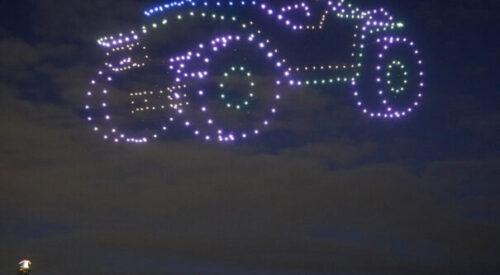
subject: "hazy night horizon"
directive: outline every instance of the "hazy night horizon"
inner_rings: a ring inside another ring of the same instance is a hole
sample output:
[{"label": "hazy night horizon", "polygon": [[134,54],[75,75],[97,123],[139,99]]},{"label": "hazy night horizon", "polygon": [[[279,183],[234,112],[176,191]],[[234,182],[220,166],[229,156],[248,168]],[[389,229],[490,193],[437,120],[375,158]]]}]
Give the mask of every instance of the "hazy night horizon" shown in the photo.
[{"label": "hazy night horizon", "polygon": [[0,274],[192,274],[271,275],[500,274],[500,131],[497,20],[500,4],[493,0],[461,1],[397,0],[270,0],[180,0],[176,1],[122,0],[78,1],[30,0],[0,2],[0,156]]}]

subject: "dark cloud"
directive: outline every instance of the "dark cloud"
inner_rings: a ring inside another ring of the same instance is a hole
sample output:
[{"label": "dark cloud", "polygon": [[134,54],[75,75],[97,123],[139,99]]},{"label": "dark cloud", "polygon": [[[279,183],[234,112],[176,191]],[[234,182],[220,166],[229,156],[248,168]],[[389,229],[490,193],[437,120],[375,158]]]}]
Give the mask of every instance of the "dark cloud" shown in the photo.
[{"label": "dark cloud", "polygon": [[[495,197],[498,159],[432,162],[420,172],[405,164],[391,163],[352,165],[377,150],[374,144],[349,144],[344,141],[312,145],[278,154],[253,153],[243,148],[220,148],[189,142],[165,142],[145,147],[119,147],[86,140],[86,130],[70,112],[40,109],[27,103],[17,104],[10,116],[2,116],[3,134],[2,152],[4,157],[0,166],[5,173],[2,182],[2,232],[10,236],[1,259],[11,259],[13,251],[32,255],[44,263],[44,270],[61,270],[103,272],[108,268],[106,261],[117,271],[122,264],[125,273],[130,274],[148,264],[148,257],[160,262],[159,270],[194,270],[206,268],[214,274],[229,270],[252,270],[251,266],[259,266],[263,270],[306,272],[360,271],[417,273],[444,270],[461,271],[490,268],[499,240],[495,238],[497,214],[487,209],[498,209],[498,204],[483,197]],[[329,162],[348,167],[332,170]],[[71,246],[74,252],[64,253],[64,246]],[[474,261],[480,254],[486,263]],[[135,259],[137,265],[127,262],[128,258]],[[460,194],[474,194],[464,199]]]},{"label": "dark cloud", "polygon": [[123,27],[127,27],[141,18],[144,6],[141,1],[127,0],[118,2],[109,0],[88,2],[74,1],[67,1],[48,0],[44,1],[34,1],[33,6],[36,12],[36,19],[38,24],[35,27],[36,33],[44,38],[59,41],[73,41],[76,39],[86,43],[90,38],[93,43],[97,34],[119,29],[123,32]]},{"label": "dark cloud", "polygon": [[0,67],[0,75],[7,80],[24,80],[30,76],[30,69],[39,63],[41,58],[41,54],[37,48],[19,39],[4,39],[0,41],[0,57],[2,60],[2,67]]}]

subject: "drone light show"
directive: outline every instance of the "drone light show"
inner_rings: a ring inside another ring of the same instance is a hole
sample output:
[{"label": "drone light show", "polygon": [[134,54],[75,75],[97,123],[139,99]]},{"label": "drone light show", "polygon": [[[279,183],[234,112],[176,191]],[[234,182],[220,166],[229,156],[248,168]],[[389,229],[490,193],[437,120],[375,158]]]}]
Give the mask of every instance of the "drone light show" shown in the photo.
[{"label": "drone light show", "polygon": [[[310,86],[316,86],[329,92],[343,91],[352,97],[355,108],[368,119],[401,119],[416,111],[422,103],[424,84],[423,60],[414,40],[407,36],[404,25],[383,8],[364,10],[342,0],[331,1],[313,0],[280,5],[276,2],[252,1],[209,1],[186,0],[171,2],[146,10],[143,26],[128,31],[98,38],[97,42],[105,53],[105,62],[91,81],[86,93],[85,116],[94,131],[106,140],[117,143],[145,143],[168,135],[181,128],[205,141],[232,143],[254,137],[266,130],[280,111],[280,101],[287,96],[293,96],[291,91]],[[330,41],[340,41],[338,46]]]}]

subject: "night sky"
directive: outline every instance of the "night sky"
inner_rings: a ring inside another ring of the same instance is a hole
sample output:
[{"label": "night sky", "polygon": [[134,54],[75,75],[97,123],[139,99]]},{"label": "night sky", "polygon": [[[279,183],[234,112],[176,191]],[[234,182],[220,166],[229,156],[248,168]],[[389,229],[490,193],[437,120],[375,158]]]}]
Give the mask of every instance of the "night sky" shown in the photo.
[{"label": "night sky", "polygon": [[98,36],[138,26],[143,19],[141,11],[158,2],[130,0],[27,0],[21,1],[1,0],[0,8],[0,274],[14,274],[17,262],[25,256],[34,262],[34,274],[242,274],[289,275],[362,274],[500,274],[500,139],[499,22],[500,2],[496,0],[351,0],[357,6],[368,8],[384,6],[406,23],[408,32],[418,43],[426,60],[427,88],[423,107],[407,119],[395,121],[370,120],[359,113],[350,95],[340,87],[335,89],[300,91],[284,100],[283,112],[269,131],[249,142],[230,145],[208,144],[183,133],[173,133],[157,142],[139,146],[110,144],[94,134],[82,116],[83,93],[102,58],[95,41]]}]

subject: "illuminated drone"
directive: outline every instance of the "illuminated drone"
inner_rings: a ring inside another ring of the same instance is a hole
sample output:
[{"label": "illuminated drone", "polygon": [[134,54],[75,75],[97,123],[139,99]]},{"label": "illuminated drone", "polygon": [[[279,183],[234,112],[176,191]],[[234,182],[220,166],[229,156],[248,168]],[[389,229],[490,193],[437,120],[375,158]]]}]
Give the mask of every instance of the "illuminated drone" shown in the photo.
[{"label": "illuminated drone", "polygon": [[[98,39],[98,43],[106,52],[106,63],[91,82],[91,88],[87,91],[86,118],[103,138],[114,142],[143,143],[158,138],[175,124],[180,125],[196,136],[208,141],[233,142],[257,135],[270,125],[272,117],[277,114],[280,100],[294,87],[319,86],[325,88],[343,86],[353,95],[357,108],[369,118],[396,119],[406,117],[417,109],[423,96],[424,81],[423,62],[414,41],[404,35],[404,24],[396,20],[385,9],[362,10],[344,1],[309,0],[281,6],[275,2],[241,0],[237,1],[226,0],[222,1],[184,0],[169,3],[144,11],[148,23],[135,30]],[[128,120],[111,111],[117,103],[112,100],[114,96],[126,97],[130,107],[126,115],[137,120],[130,126],[124,126]],[[140,72],[148,72],[157,68],[160,76],[154,80],[151,75],[136,77]],[[160,114],[152,123],[146,123],[144,116],[152,113]],[[126,89],[122,83],[135,77],[139,80]],[[329,34],[333,31],[343,32],[346,36]],[[344,40],[345,50],[336,46]],[[157,43],[166,45],[158,48]],[[343,58],[337,61],[338,54]]]}]

